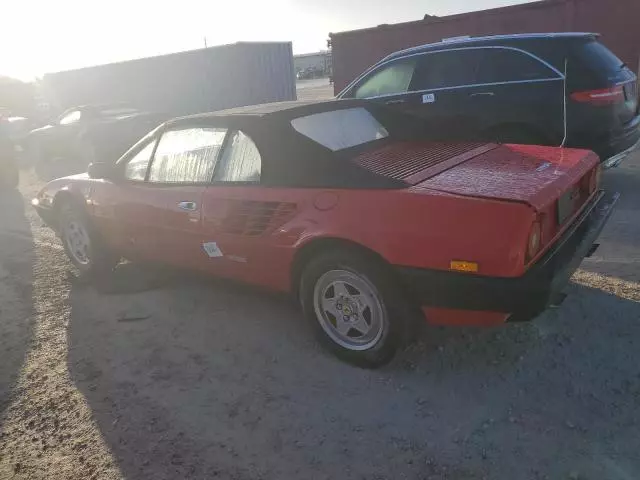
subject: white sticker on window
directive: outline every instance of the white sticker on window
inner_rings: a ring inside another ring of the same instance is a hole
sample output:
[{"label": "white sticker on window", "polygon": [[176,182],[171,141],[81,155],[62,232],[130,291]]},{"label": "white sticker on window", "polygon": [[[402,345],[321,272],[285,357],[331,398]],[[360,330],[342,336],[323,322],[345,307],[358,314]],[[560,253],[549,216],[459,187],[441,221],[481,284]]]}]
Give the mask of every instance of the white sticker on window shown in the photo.
[{"label": "white sticker on window", "polygon": [[427,94],[423,94],[422,99],[422,103],[434,103],[435,101],[435,94],[431,93]]},{"label": "white sticker on window", "polygon": [[223,255],[222,251],[221,251],[216,242],[206,242],[208,243],[203,243],[203,248],[209,257],[222,257]]}]

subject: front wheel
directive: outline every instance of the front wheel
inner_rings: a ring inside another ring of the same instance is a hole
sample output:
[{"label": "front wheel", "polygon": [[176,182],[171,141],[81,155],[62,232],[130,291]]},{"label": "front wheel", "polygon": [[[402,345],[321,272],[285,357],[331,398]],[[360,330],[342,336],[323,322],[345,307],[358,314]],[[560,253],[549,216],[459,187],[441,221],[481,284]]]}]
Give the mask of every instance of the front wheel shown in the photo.
[{"label": "front wheel", "polygon": [[396,350],[403,319],[400,297],[383,266],[375,259],[369,258],[355,251],[337,251],[323,254],[311,261],[303,272],[300,287],[300,297],[304,312],[311,322],[321,343],[340,358],[359,366],[373,368],[386,364],[392,359]]},{"label": "front wheel", "polygon": [[85,213],[70,202],[64,202],[59,208],[58,224],[60,236],[66,253],[71,261],[81,274],[93,275],[106,273],[112,270],[120,260],[118,256],[112,253],[103,243],[97,233],[94,232]]}]

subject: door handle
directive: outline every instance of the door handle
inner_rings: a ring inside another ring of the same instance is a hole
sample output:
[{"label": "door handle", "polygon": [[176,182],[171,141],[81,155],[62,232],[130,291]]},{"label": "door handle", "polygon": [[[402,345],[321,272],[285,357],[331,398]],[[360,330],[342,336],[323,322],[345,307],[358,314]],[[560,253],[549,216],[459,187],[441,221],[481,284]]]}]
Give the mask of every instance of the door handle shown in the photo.
[{"label": "door handle", "polygon": [[495,93],[493,92],[478,92],[470,95],[470,97],[487,96],[491,96],[491,97],[495,96]]},{"label": "door handle", "polygon": [[395,100],[391,100],[384,102],[388,105],[399,104],[406,103],[406,100],[404,99],[399,99]]},{"label": "door handle", "polygon": [[186,211],[193,211],[197,210],[197,206],[196,202],[190,201],[182,201],[177,204],[179,209]]}]

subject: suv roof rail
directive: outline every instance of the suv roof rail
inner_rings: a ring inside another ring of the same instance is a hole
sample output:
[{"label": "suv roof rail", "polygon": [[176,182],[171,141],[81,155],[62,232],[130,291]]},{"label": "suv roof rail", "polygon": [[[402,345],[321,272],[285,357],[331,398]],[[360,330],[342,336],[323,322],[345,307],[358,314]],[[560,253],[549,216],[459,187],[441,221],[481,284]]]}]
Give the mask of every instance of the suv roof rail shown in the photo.
[{"label": "suv roof rail", "polygon": [[468,35],[445,38],[437,42],[424,44],[397,51],[381,59],[379,63],[386,60],[422,50],[426,50],[433,46],[435,48],[446,43],[470,43],[488,41],[516,40],[521,39],[552,38],[591,37],[598,37],[600,34],[587,32],[553,32],[549,33],[530,33],[514,34],[494,35],[480,36],[476,37]]},{"label": "suv roof rail", "polygon": [[461,36],[447,37],[443,38],[442,37],[441,42],[447,42],[451,41],[464,40],[472,38],[470,35],[459,35]]}]

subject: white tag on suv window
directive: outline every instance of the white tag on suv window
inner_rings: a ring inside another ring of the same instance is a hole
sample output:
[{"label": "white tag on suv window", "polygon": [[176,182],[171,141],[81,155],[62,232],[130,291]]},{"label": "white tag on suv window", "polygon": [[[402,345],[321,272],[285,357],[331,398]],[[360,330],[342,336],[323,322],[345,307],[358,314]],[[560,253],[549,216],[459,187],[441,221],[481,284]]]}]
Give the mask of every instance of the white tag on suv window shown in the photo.
[{"label": "white tag on suv window", "polygon": [[422,99],[422,103],[434,103],[435,101],[435,94],[431,93],[427,94],[423,94]]}]

